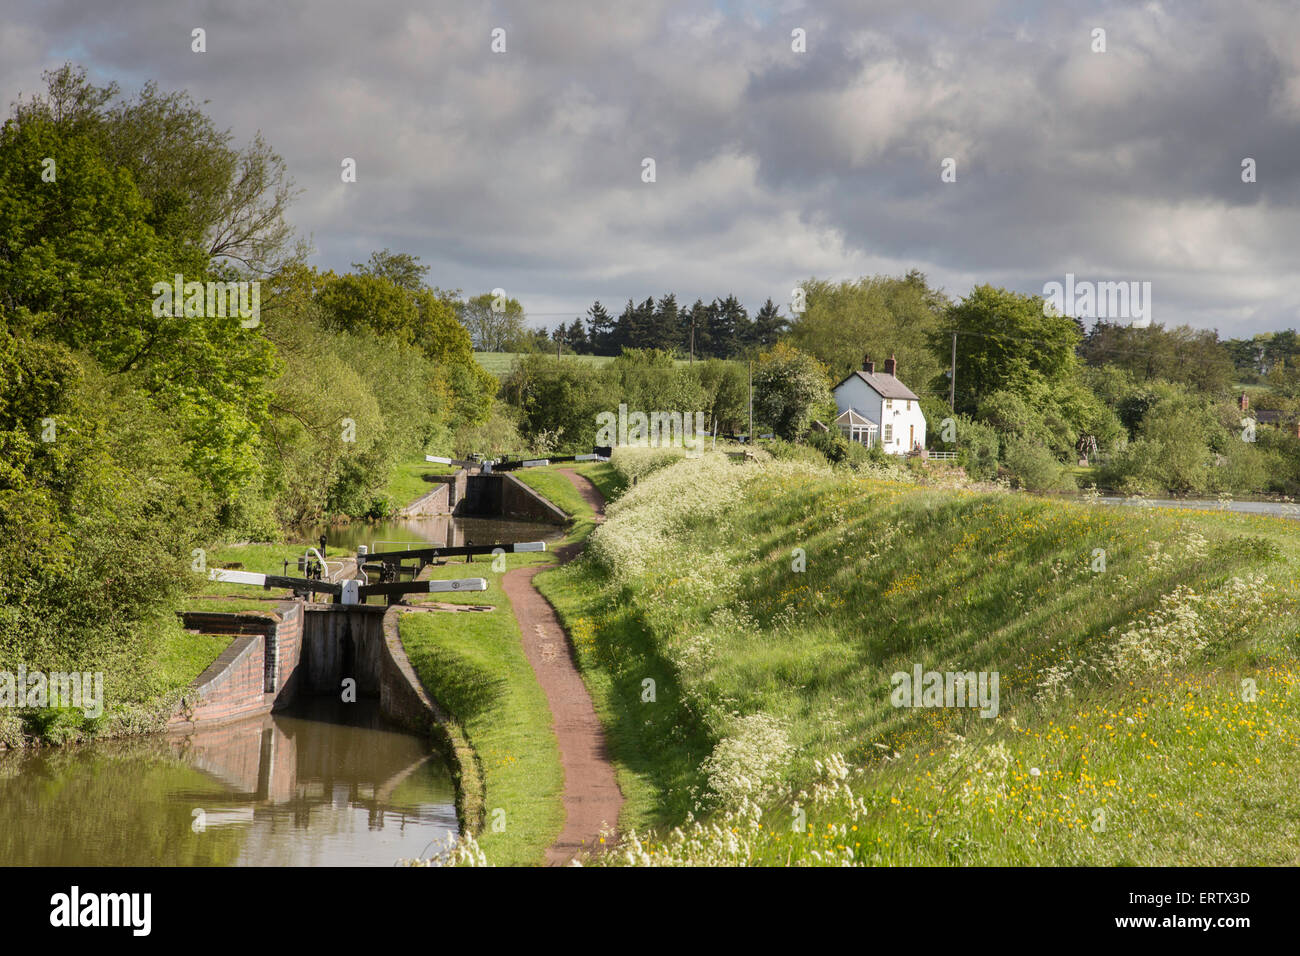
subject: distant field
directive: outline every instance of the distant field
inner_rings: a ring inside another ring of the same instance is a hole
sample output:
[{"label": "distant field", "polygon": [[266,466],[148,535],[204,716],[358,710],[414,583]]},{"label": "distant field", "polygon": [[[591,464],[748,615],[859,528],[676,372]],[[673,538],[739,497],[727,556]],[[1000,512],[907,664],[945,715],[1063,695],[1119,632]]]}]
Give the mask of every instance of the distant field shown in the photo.
[{"label": "distant field", "polygon": [[[528,353],[506,352],[475,352],[475,357],[482,368],[495,375],[502,376],[508,374],[517,358]],[[612,361],[612,357],[608,356],[580,355],[565,355],[563,360],[592,365],[602,366]],[[679,366],[690,364],[688,359],[676,359],[675,364]]]}]

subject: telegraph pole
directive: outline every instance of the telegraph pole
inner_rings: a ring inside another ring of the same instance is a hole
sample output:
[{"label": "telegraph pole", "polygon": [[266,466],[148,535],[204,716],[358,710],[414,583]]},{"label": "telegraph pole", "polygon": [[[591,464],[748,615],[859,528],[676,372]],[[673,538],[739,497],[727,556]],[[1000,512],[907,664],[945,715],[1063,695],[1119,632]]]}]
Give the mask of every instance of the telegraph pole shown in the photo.
[{"label": "telegraph pole", "polygon": [[952,338],[951,363],[950,380],[950,410],[955,412],[955,391],[956,369],[957,334],[954,330]]},{"label": "telegraph pole", "polygon": [[754,442],[753,405],[752,360],[748,362],[749,368],[749,433],[747,439],[747,443],[752,446]]}]

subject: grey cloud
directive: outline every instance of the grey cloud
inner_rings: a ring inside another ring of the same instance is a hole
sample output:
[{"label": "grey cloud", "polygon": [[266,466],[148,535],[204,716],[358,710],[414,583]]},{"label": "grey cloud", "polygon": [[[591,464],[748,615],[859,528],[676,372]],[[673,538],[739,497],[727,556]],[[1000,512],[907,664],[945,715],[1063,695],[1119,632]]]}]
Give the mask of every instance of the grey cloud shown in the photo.
[{"label": "grey cloud", "polygon": [[[978,279],[1034,292],[1066,272],[1153,280],[1158,321],[1188,321],[1235,334],[1300,322],[1290,280],[1300,162],[1300,58],[1294,21],[1274,5],[1018,3],[640,3],[605,11],[590,3],[195,3],[57,2],[19,5],[0,35],[0,79],[9,95],[38,88],[40,69],[75,58],[102,80],[188,89],[242,139],[260,129],[287,160],[304,193],[294,223],[314,237],[322,267],[342,268],[382,245],[414,252],[432,265],[432,281],[473,291],[501,285],[536,311],[582,311],[596,297],[610,304],[672,290],[685,300],[735,292],[753,307],[810,274],[837,278],[918,266],[958,296]],[[359,183],[343,187],[337,175],[344,155],[358,159]],[[1241,184],[1238,166],[1245,155],[1258,160],[1260,183]],[[487,49],[493,26],[507,29],[508,53],[496,57]],[[958,160],[958,183],[941,184],[938,163],[949,154]],[[189,30],[207,28],[209,53],[189,53]],[[1091,27],[1108,29],[1108,53],[1089,51]],[[808,30],[808,54],[790,52],[790,29]],[[657,159],[658,183],[639,182],[643,156]]]}]

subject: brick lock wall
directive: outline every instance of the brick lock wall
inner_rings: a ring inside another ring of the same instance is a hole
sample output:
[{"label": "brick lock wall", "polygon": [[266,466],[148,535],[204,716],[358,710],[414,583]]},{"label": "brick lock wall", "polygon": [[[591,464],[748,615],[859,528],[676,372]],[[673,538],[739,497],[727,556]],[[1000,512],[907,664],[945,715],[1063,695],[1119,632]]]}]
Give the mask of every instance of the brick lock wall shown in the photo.
[{"label": "brick lock wall", "polygon": [[297,666],[301,651],[304,612],[302,600],[279,605],[276,614],[200,612],[182,615],[186,627],[207,633],[232,635],[232,642],[206,670],[198,676],[169,722],[171,729],[182,729],[193,723],[216,723],[268,712],[277,702],[286,703],[293,690],[286,687]]}]

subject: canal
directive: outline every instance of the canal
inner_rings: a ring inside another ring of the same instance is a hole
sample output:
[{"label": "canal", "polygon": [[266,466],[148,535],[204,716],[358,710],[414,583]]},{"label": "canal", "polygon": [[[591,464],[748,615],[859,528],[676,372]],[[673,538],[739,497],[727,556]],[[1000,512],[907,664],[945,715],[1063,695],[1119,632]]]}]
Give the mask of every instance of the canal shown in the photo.
[{"label": "canal", "polygon": [[[392,865],[400,860],[438,855],[459,832],[451,769],[425,738],[405,731],[382,716],[376,699],[344,703],[332,697],[302,697],[274,713],[176,734],[0,753],[0,865],[230,865],[281,866]],[[331,557],[366,547],[555,540],[561,535],[555,526],[495,519],[434,517],[312,528],[311,542],[324,530]],[[286,558],[301,552],[300,545],[287,544]]]}]

